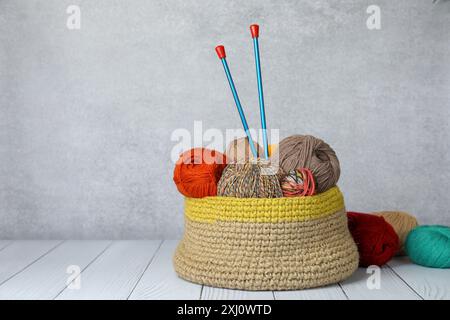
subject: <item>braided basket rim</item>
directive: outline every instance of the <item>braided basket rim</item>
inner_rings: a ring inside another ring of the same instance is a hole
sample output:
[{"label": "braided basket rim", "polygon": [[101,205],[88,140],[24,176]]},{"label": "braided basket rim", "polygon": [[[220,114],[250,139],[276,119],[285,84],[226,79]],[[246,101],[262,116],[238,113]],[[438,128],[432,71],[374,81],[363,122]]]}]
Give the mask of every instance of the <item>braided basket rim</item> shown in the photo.
[{"label": "braided basket rim", "polygon": [[344,199],[340,189],[336,186],[324,192],[316,195],[304,197],[260,198],[241,198],[217,196],[215,197],[193,198],[185,198],[185,218],[193,221],[212,223],[219,221],[251,222],[266,223],[308,221],[326,217],[338,211],[345,209]]}]

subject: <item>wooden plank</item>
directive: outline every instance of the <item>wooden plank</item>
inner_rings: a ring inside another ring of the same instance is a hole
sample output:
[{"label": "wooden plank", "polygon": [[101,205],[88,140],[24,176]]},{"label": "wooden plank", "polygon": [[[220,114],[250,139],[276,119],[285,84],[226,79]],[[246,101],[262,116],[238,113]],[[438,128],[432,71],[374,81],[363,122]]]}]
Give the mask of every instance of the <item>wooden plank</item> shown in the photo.
[{"label": "wooden plank", "polygon": [[307,289],[295,291],[275,291],[274,294],[276,300],[346,300],[347,298],[343,291],[338,284],[323,287]]},{"label": "wooden plank", "polygon": [[157,253],[129,298],[135,300],[154,299],[158,299],[162,300],[167,299],[197,300],[200,298],[201,290],[201,285],[188,282],[178,278],[174,270],[172,260],[174,252],[179,241],[172,240],[168,241],[166,239],[162,244]]},{"label": "wooden plank", "polygon": [[3,248],[0,252],[0,286],[5,282],[17,274],[25,269],[57,246],[63,242],[61,241],[14,241],[13,243]]},{"label": "wooden plank", "polygon": [[[69,266],[74,265],[79,267],[81,271],[102,252],[108,245],[110,241],[67,241],[54,249],[25,270],[20,273],[0,286],[0,299],[52,299],[67,286],[67,281],[71,275],[67,272]],[[35,244],[41,244],[41,241],[36,241]]]},{"label": "wooden plank", "polygon": [[273,300],[274,296],[272,291],[251,291],[235,290],[222,288],[218,288],[206,286],[203,286],[201,297],[202,300]]},{"label": "wooden plank", "polygon": [[396,274],[400,277],[416,292],[422,297],[427,300],[450,299],[450,269],[445,269],[429,268],[413,264],[407,257],[398,257],[389,262],[389,265]]},{"label": "wooden plank", "polygon": [[370,289],[367,280],[375,275],[371,273],[367,273],[366,268],[358,268],[354,274],[348,279],[342,282],[341,281],[341,286],[347,296],[351,300],[416,300],[421,298],[417,294],[406,285],[404,281],[397,276],[389,267],[384,266],[378,270],[380,270],[379,277],[379,288],[374,288]]},{"label": "wooden plank", "polygon": [[0,240],[0,251],[2,250],[9,245],[13,243],[12,242],[11,240]]},{"label": "wooden plank", "polygon": [[127,299],[152,259],[161,242],[162,241],[116,241],[93,263],[81,274],[81,285],[80,289],[75,290],[67,288],[56,298],[59,300],[78,299],[97,299],[120,300]]}]

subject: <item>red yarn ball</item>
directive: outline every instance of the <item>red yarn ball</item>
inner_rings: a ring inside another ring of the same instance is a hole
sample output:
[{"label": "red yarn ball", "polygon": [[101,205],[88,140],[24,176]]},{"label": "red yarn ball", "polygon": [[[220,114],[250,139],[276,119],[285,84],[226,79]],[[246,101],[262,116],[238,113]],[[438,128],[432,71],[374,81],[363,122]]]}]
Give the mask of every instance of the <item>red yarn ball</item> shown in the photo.
[{"label": "red yarn ball", "polygon": [[176,164],[174,171],[174,175],[173,179],[180,193],[181,193],[187,197],[200,198],[208,196],[217,196],[217,184],[227,163],[226,156],[223,154],[217,151],[204,148],[194,148],[181,154],[179,159]]},{"label": "red yarn ball", "polygon": [[367,267],[371,265],[381,266],[388,262],[395,254],[399,247],[399,239],[392,226],[381,217],[363,213],[353,212],[347,212],[348,222],[349,229],[358,248],[360,259],[359,265],[362,267]]}]

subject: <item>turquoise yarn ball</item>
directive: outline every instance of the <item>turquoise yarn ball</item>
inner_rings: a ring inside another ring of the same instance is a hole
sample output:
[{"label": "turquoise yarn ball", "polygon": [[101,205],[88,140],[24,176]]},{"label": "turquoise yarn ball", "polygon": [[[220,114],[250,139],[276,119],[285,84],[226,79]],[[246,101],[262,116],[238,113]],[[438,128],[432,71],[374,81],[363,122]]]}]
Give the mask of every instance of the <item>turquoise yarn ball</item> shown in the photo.
[{"label": "turquoise yarn ball", "polygon": [[439,268],[450,268],[450,227],[435,225],[431,225],[429,226],[420,226],[415,228],[408,234],[405,245],[406,251],[409,257],[414,263],[428,267]]}]

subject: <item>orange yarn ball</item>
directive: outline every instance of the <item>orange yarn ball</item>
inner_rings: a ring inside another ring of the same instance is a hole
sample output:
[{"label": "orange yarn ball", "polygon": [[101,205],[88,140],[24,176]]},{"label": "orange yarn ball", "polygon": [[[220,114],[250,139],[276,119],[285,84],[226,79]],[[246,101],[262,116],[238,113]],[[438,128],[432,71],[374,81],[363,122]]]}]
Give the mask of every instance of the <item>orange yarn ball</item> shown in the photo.
[{"label": "orange yarn ball", "polygon": [[200,198],[208,196],[217,196],[217,184],[227,163],[225,155],[217,151],[204,148],[194,148],[181,154],[175,166],[173,179],[177,187],[178,191],[187,197]]}]

